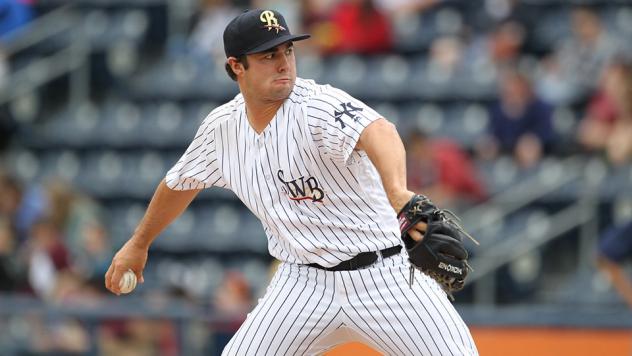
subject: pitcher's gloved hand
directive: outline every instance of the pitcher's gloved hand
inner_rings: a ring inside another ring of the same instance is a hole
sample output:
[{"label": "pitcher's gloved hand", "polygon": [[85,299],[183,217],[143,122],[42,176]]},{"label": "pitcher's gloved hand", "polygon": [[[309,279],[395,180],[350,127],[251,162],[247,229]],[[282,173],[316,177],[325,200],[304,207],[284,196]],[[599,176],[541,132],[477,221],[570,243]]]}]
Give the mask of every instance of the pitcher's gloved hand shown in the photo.
[{"label": "pitcher's gloved hand", "polygon": [[[449,211],[437,208],[428,198],[422,195],[414,195],[398,214],[402,239],[407,250],[411,264],[410,284],[413,280],[414,268],[418,268],[424,273],[437,281],[451,298],[453,292],[461,290],[464,286],[465,280],[470,268],[467,262],[468,254],[463,244],[464,237],[470,237],[456,221],[457,217]],[[415,241],[407,232],[420,221],[428,225],[422,241]]]}]

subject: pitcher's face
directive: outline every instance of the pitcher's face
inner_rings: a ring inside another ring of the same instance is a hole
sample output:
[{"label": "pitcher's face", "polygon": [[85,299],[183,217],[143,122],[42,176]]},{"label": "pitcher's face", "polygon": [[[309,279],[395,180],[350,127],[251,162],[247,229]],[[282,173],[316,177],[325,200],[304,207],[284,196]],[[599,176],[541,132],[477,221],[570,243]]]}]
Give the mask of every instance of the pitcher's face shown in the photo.
[{"label": "pitcher's face", "polygon": [[243,72],[240,83],[243,87],[242,90],[247,90],[250,94],[267,101],[274,101],[285,100],[290,94],[293,88],[296,78],[296,65],[293,44],[290,42],[286,42],[269,50],[247,56],[249,68]]}]

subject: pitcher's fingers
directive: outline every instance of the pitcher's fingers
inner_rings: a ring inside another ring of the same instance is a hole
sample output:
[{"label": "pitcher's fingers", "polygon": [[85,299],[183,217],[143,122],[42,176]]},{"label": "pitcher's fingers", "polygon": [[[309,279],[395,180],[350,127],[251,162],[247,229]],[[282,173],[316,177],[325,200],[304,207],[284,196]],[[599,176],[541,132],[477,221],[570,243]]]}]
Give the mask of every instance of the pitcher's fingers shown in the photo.
[{"label": "pitcher's fingers", "polygon": [[114,293],[118,295],[120,295],[120,289],[119,284],[125,271],[127,270],[120,267],[114,267],[111,280],[111,286],[110,290]]},{"label": "pitcher's fingers", "polygon": [[421,232],[422,234],[426,232],[427,228],[427,224],[424,222],[419,222],[413,226],[413,229],[415,229]]},{"label": "pitcher's fingers", "polygon": [[135,273],[137,280],[140,283],[144,283],[143,273],[142,271],[136,272],[135,270],[134,274]]},{"label": "pitcher's fingers", "polygon": [[113,267],[114,266],[110,265],[106,273],[104,278],[105,280],[105,285],[106,289],[111,291],[111,279],[113,271]]},{"label": "pitcher's fingers", "polygon": [[422,233],[413,228],[408,231],[409,236],[415,241],[420,241],[424,238],[423,237]]}]

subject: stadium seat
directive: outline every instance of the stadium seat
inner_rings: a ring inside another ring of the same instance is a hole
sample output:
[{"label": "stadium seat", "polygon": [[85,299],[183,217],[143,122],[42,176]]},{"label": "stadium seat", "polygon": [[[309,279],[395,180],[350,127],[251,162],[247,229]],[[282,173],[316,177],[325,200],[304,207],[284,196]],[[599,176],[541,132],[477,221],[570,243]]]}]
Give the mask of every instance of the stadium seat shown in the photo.
[{"label": "stadium seat", "polygon": [[440,107],[432,104],[424,104],[419,107],[417,112],[416,119],[417,127],[429,134],[436,135],[440,135],[440,131],[443,125],[444,121],[444,113]]}]

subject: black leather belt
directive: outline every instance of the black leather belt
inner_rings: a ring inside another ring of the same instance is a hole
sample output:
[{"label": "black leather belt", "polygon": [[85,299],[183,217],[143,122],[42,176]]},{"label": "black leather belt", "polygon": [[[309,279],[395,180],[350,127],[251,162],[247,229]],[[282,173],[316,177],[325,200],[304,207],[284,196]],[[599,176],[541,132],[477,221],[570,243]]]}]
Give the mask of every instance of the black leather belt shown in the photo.
[{"label": "black leather belt", "polygon": [[[364,252],[360,253],[351,259],[346,261],[344,261],[335,266],[331,267],[324,267],[316,263],[308,264],[308,266],[313,267],[324,270],[331,271],[343,271],[354,270],[369,266],[377,261],[378,257],[377,252],[372,251],[370,252]],[[397,254],[401,251],[402,245],[397,245],[392,247],[379,251],[383,259],[390,257]]]}]

